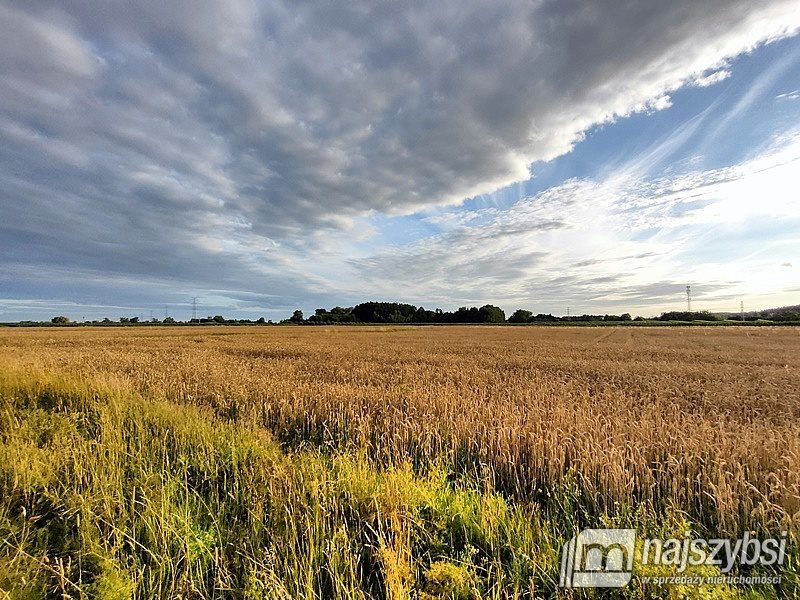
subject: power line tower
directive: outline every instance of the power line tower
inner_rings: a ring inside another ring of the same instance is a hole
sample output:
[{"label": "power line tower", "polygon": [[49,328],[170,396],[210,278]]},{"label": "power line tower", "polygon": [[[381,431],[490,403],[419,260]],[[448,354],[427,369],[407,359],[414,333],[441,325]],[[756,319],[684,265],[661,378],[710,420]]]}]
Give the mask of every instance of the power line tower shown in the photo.
[{"label": "power line tower", "polygon": [[197,319],[197,298],[193,296],[192,301],[192,322],[195,322]]},{"label": "power line tower", "polygon": [[745,319],[744,314],[744,312],[743,301],[740,301],[740,319],[743,323]]},{"label": "power line tower", "polygon": [[687,307],[687,311],[690,313],[692,312],[691,301],[691,289],[690,285],[687,285],[686,288]]}]

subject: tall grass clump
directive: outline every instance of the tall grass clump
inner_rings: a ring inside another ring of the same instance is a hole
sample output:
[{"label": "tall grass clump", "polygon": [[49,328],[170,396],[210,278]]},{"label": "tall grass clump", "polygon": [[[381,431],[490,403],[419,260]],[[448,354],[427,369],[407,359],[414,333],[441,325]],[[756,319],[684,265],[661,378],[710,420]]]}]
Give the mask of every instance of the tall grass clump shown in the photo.
[{"label": "tall grass clump", "polygon": [[524,597],[540,587],[552,589],[556,576],[557,534],[542,525],[536,513],[510,505],[498,494],[454,488],[442,470],[431,469],[424,477],[406,465],[378,472],[363,455],[321,454],[313,448],[286,455],[268,434],[224,422],[207,410],[145,400],[121,386],[94,387],[68,379],[4,374],[0,390],[0,590],[14,598],[229,598],[301,598]]}]

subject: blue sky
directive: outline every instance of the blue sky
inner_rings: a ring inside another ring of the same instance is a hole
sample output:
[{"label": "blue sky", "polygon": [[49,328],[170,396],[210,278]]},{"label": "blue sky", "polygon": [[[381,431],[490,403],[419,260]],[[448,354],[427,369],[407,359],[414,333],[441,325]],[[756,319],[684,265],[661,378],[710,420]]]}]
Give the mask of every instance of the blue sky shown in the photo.
[{"label": "blue sky", "polygon": [[[633,169],[646,180],[706,173],[739,165],[768,155],[790,141],[800,126],[800,39],[792,37],[739,56],[724,67],[725,78],[714,85],[681,87],[670,95],[670,106],[659,111],[648,111],[592,127],[573,150],[550,161],[531,164],[531,178],[467,200],[457,206],[431,211],[437,215],[462,215],[466,212],[493,209],[512,212],[519,201],[535,199],[537,194],[557,188],[569,180],[603,180]],[[798,205],[790,189],[781,189],[790,192],[785,212],[778,221],[755,210],[746,223],[730,228],[719,221],[677,228],[687,237],[687,248],[677,251],[693,266],[758,259],[760,264],[772,255],[779,271],[775,287],[762,288],[762,279],[750,287],[714,281],[708,287],[703,279],[681,278],[677,268],[672,279],[673,298],[658,297],[654,304],[643,298],[632,308],[644,315],[685,306],[684,285],[694,285],[696,307],[735,312],[742,301],[752,308],[800,302],[794,266],[788,266],[798,253]],[[402,246],[447,230],[430,223],[428,212],[402,217],[376,217],[373,221],[381,244],[388,243]],[[586,301],[581,294],[573,301],[568,290],[559,297],[537,299],[536,306],[562,315],[571,302],[573,312],[601,312],[630,306],[592,294]],[[721,199],[700,197],[692,203],[684,202],[672,209],[677,217],[697,208],[708,207]],[[644,229],[638,234],[644,242],[662,232],[661,228]],[[756,208],[759,197],[750,199]],[[526,307],[524,296],[517,304]],[[613,296],[613,286],[608,286],[609,296]],[[473,224],[480,229],[481,219]],[[735,289],[747,290],[739,295]]]},{"label": "blue sky", "polygon": [[0,321],[67,315],[75,319],[170,313],[186,319],[196,296],[202,314],[282,319],[295,308],[306,310],[381,298],[447,308],[486,303],[558,314],[624,312],[651,315],[684,307],[684,286],[693,285],[696,309],[735,311],[800,303],[800,36],[800,2],[641,3],[625,7],[619,2],[443,3],[435,7],[263,3],[247,0],[207,3],[109,3],[101,10],[79,1],[56,9],[29,2],[0,7],[0,138],[0,204]]},{"label": "blue sky", "polygon": [[[644,156],[652,158],[643,167],[645,175],[656,176],[666,171],[683,172],[723,168],[759,155],[777,137],[800,127],[800,97],[790,97],[800,93],[800,37],[792,37],[735,58],[725,69],[729,74],[719,83],[703,87],[684,87],[672,93],[669,108],[637,114],[592,127],[573,150],[550,161],[530,164],[531,178],[486,194],[467,199],[452,212],[492,207],[507,208],[520,200],[574,178],[602,178]],[[435,231],[432,227],[414,226],[414,222],[424,222],[424,215],[414,214],[400,226],[394,219],[386,219],[384,238],[396,242],[408,241]]]}]

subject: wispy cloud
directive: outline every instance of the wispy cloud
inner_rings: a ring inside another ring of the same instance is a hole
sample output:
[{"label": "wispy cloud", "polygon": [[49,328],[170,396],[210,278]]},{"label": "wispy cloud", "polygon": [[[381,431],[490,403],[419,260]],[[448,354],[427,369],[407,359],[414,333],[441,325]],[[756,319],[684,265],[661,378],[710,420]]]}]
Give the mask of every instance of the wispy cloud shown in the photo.
[{"label": "wispy cloud", "polygon": [[[443,234],[402,247],[393,247],[365,260],[353,261],[359,272],[382,290],[402,289],[410,296],[421,299],[435,289],[437,297],[469,298],[475,301],[492,298],[523,305],[539,304],[552,310],[568,301],[596,311],[623,305],[642,311],[661,309],[689,283],[701,283],[709,308],[733,294],[782,293],[787,282],[773,267],[765,271],[763,266],[787,250],[774,248],[783,241],[794,256],[800,250],[794,241],[796,224],[800,223],[800,201],[794,191],[800,186],[800,134],[777,139],[772,150],[732,167],[645,179],[628,169],[602,180],[572,180],[517,203],[506,210],[491,209],[470,214],[459,213],[458,224],[450,223]],[[755,244],[763,244],[754,232],[765,223],[780,224],[756,256],[747,246],[735,247],[741,237],[753,236]],[[481,225],[472,224],[480,216]]]},{"label": "wispy cloud", "polygon": [[781,100],[793,100],[800,99],[800,90],[795,90],[790,92],[782,93],[776,96],[776,99]]}]

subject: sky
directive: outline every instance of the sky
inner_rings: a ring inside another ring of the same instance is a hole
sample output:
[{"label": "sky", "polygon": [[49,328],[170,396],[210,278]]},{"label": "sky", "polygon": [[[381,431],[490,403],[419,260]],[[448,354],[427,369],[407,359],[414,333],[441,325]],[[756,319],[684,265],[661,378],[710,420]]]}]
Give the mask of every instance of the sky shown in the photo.
[{"label": "sky", "polygon": [[0,6],[0,322],[63,315],[79,320],[134,316],[187,319],[196,297],[199,316],[282,319],[294,311],[384,299],[446,309],[485,304],[554,314],[617,313],[651,316],[685,307],[685,287],[692,285],[694,309],[736,312],[800,303],[800,0],[638,0],[459,1],[392,3],[213,0],[12,1]]}]

